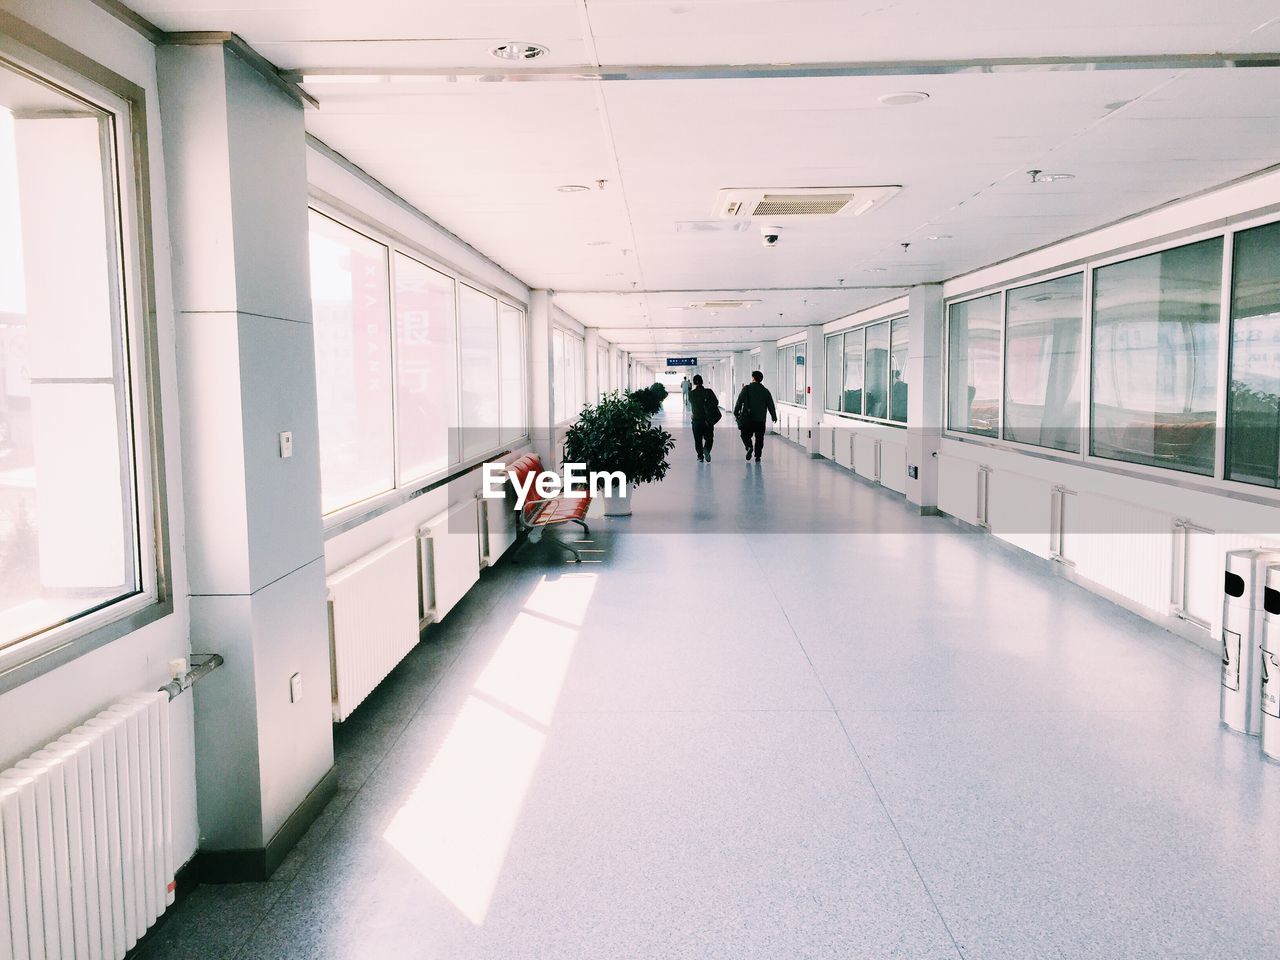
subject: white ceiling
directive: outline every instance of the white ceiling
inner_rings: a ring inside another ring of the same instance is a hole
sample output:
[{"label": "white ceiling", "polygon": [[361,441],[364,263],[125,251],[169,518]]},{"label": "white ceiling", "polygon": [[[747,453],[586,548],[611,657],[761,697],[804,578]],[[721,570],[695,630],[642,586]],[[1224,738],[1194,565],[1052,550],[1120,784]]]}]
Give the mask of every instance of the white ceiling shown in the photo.
[{"label": "white ceiling", "polygon": [[[403,78],[396,82],[327,82],[307,85],[321,105],[306,118],[309,131],[533,286],[554,288],[561,308],[620,343],[653,349],[695,342],[708,351],[768,339],[893,298],[911,283],[943,279],[1280,163],[1280,68],[1245,69],[1038,70],[874,76],[482,83]],[[1077,0],[1068,7],[1018,0],[430,0],[129,0],[130,6],[165,30],[232,30],[282,69],[309,71],[519,70],[487,55],[493,45],[513,38],[545,44],[551,52],[537,66],[803,64],[1003,58],[1015,59],[1262,52],[1280,49],[1280,0]],[[901,183],[900,195],[862,217],[787,225],[778,249],[763,249],[758,230],[677,232],[677,222],[711,220],[717,191],[726,187],[822,186]],[[751,308],[709,313],[682,309],[695,299],[759,299]],[[925,90],[928,102],[900,108],[880,106],[878,96],[902,90]],[[1031,185],[1027,169],[1075,173],[1073,182]],[[559,193],[557,184],[591,185],[587,193]]]}]

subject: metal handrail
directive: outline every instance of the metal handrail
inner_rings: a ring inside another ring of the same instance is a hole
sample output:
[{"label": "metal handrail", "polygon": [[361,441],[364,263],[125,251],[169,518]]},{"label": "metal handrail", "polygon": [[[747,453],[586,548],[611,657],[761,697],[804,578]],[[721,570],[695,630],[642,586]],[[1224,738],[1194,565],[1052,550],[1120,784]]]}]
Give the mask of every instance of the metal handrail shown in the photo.
[{"label": "metal handrail", "polygon": [[[219,654],[191,654],[193,659],[198,657],[203,659],[184,672],[176,673],[172,680],[157,690],[168,693],[170,702],[186,690],[191,688],[196,681],[202,678],[224,664],[224,657]],[[178,661],[184,666],[184,662]]]}]

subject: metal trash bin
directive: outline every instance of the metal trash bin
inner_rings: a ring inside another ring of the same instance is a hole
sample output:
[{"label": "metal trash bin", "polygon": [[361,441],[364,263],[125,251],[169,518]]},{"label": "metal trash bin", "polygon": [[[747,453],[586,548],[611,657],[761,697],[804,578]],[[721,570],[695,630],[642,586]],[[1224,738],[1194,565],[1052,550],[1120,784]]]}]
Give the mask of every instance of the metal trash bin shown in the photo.
[{"label": "metal trash bin", "polygon": [[1262,660],[1261,651],[1263,628],[1263,599],[1267,566],[1280,562],[1280,551],[1260,549],[1233,550],[1226,554],[1224,581],[1224,606],[1222,620],[1222,666],[1220,720],[1229,728],[1251,736],[1259,736],[1261,728],[1261,708],[1260,695]]},{"label": "metal trash bin", "polygon": [[1280,564],[1273,564],[1268,567],[1264,590],[1264,623],[1261,654],[1260,700],[1261,726],[1261,748],[1265,756],[1280,762]]}]

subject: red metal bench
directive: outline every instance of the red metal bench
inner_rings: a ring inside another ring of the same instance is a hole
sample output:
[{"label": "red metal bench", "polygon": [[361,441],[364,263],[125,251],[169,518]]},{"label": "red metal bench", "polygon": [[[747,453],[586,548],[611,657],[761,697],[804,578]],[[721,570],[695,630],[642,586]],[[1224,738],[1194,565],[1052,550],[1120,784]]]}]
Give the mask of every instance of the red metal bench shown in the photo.
[{"label": "red metal bench", "polygon": [[[540,458],[534,454],[525,454],[508,464],[508,471],[515,477],[521,488],[528,488],[527,500],[517,514],[518,526],[527,536],[528,542],[538,542],[543,539],[543,533],[551,527],[571,523],[581,526],[584,532],[589,535],[590,531],[584,518],[591,503],[591,497],[587,494],[576,496],[559,495],[545,498],[540,496],[530,478],[536,478],[543,470]],[[581,557],[577,549],[568,543],[554,537],[550,541],[570,551],[577,562],[581,562]]]}]

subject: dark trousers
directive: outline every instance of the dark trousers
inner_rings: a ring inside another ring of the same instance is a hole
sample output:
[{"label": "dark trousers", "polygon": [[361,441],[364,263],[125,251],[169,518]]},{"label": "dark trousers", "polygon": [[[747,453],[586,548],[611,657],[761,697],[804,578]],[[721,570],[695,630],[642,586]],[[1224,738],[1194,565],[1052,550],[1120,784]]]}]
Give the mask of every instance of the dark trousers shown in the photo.
[{"label": "dark trousers", "polygon": [[757,460],[761,457],[766,427],[766,422],[762,421],[748,422],[744,423],[740,430],[742,441],[747,452],[752,452],[754,446],[754,455]]},{"label": "dark trousers", "polygon": [[696,454],[700,459],[710,454],[712,449],[714,438],[714,425],[705,420],[692,421],[692,429]]}]

